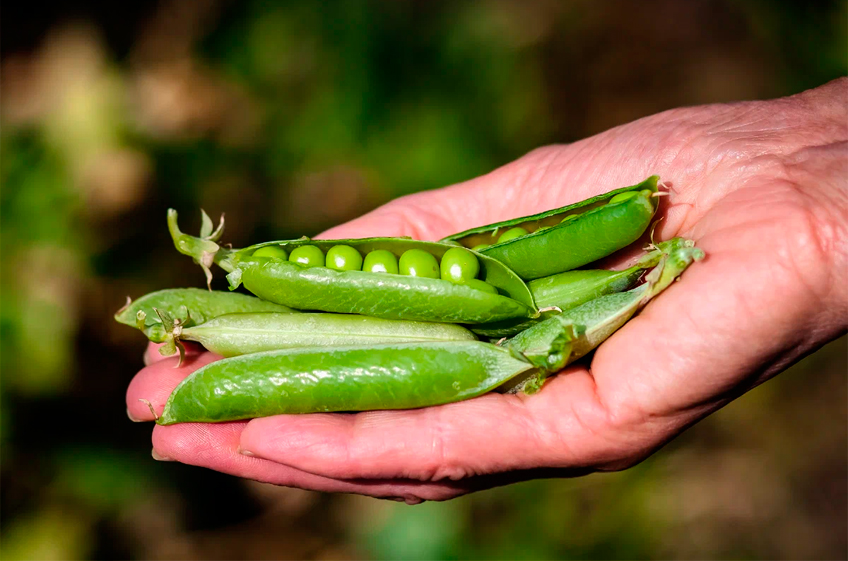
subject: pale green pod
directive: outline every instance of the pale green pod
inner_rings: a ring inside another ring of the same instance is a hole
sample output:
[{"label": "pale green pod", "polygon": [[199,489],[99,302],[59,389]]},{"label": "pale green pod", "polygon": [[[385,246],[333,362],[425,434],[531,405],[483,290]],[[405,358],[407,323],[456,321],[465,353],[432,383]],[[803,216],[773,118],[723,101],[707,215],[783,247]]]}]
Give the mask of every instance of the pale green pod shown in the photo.
[{"label": "pale green pod", "polygon": [[558,327],[563,326],[575,329],[578,336],[571,342],[570,353],[558,366],[563,367],[588,354],[632,318],[635,313],[650,300],[659,294],[683,273],[688,266],[704,257],[703,251],[693,247],[684,247],[674,250],[662,258],[660,263],[650,273],[646,283],[629,291],[600,297],[566,312],[552,317],[526,330],[509,340],[505,345],[515,353],[526,356],[531,349],[540,345],[540,341],[553,340],[558,334]]},{"label": "pale green pod", "polygon": [[315,313],[285,314],[269,313],[247,313],[220,316],[200,325],[179,330],[175,335],[181,340],[188,340],[200,343],[207,349],[217,354],[228,357],[267,351],[304,347],[321,347],[362,346],[398,343],[464,341],[473,341],[477,338],[468,330],[458,325],[427,322],[383,319],[349,314]]}]

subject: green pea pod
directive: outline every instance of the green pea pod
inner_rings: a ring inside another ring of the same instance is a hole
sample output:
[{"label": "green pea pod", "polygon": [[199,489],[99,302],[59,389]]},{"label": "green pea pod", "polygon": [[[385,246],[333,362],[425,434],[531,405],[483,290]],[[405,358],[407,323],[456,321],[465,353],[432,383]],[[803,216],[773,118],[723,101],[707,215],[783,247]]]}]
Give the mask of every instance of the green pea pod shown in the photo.
[{"label": "green pea pod", "polygon": [[429,342],[309,349],[294,349],[254,353],[221,360],[202,367],[180,383],[167,400],[163,414],[157,421],[160,425],[187,422],[220,422],[280,414],[418,408],[469,399],[491,391],[516,391],[515,387],[536,388],[552,368],[558,368],[571,352],[571,343],[579,334],[572,325],[552,324],[539,338],[525,337],[527,357],[516,350],[476,341]]},{"label": "green pea pod", "polygon": [[481,342],[414,343],[360,347],[282,350],[251,354],[222,360],[204,366],[187,377],[171,394],[157,423],[166,425],[182,422],[221,422],[280,414],[391,409],[411,409],[469,399],[493,390],[510,379],[533,368],[529,362],[514,357],[509,350]]},{"label": "green pea pod", "polygon": [[558,326],[574,326],[579,335],[571,344],[571,352],[559,366],[562,367],[580,358],[594,349],[621,327],[645,304],[664,290],[675,280],[694,262],[704,258],[703,250],[692,247],[681,247],[662,257],[659,264],[649,273],[646,283],[626,292],[607,295],[590,301],[569,311],[554,316],[513,337],[506,344],[514,353],[525,354],[532,348],[537,347],[547,338],[555,337]]},{"label": "green pea pod", "polygon": [[[645,270],[656,266],[663,255],[683,247],[693,247],[695,242],[682,238],[675,238],[660,243],[639,259],[635,265],[625,270],[615,271],[592,269],[569,271],[529,282],[528,286],[539,309],[545,310],[556,308],[560,311],[566,311],[601,296],[621,292],[632,288],[642,277]],[[471,330],[482,337],[495,338],[512,336],[556,314],[554,311],[546,311],[537,319],[513,319],[473,326]]]},{"label": "green pea pod", "polygon": [[238,250],[224,249],[215,242],[221,228],[214,234],[199,238],[184,234],[178,229],[176,211],[168,210],[168,225],[178,251],[194,257],[211,279],[210,266],[215,263],[228,272],[227,278],[233,290],[241,284],[260,298],[297,309],[359,314],[380,318],[474,324],[518,317],[537,317],[538,313],[527,285],[506,266],[494,259],[477,254],[480,264],[479,279],[497,289],[492,293],[478,289],[471,283],[456,283],[441,279],[353,270],[336,270],[321,266],[307,267],[291,261],[253,256],[254,251],[264,247],[277,246],[289,254],[299,247],[314,246],[324,251],[338,245],[350,246],[362,254],[377,250],[385,250],[398,257],[408,250],[420,250],[439,258],[456,245],[397,238],[371,238],[351,240],[313,240],[305,239],[262,243]]},{"label": "green pea pod", "polygon": [[199,325],[187,327],[176,326],[171,335],[177,340],[188,340],[200,343],[207,349],[225,357],[275,350],[304,347],[333,347],[415,342],[463,341],[477,340],[472,333],[459,325],[428,322],[383,319],[349,314],[313,313],[294,314],[276,313],[239,313],[219,316]]},{"label": "green pea pod", "polygon": [[[570,205],[533,215],[478,227],[449,236],[444,241],[457,242],[467,248],[478,248],[478,252],[502,262],[524,279],[536,279],[571,270],[602,258],[634,242],[646,231],[657,208],[656,196],[658,176],[652,176],[638,184],[619,189]],[[636,194],[619,202],[610,199],[630,192]]]},{"label": "green pea pod", "polygon": [[226,314],[253,312],[266,312],[293,313],[295,310],[245,294],[230,292],[215,291],[193,288],[179,288],[162,290],[150,293],[134,301],[129,300],[114,316],[117,322],[140,329],[152,342],[162,343],[169,336],[156,310],[164,312],[170,316],[182,318],[181,326],[187,327],[204,323],[216,317]]}]

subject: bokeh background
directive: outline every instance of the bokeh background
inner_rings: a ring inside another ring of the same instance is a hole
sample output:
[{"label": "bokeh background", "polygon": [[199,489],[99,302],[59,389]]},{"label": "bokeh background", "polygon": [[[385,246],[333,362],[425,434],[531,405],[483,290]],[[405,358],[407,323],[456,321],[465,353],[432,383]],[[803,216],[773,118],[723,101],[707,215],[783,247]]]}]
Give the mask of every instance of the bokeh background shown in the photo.
[{"label": "bokeh background", "polygon": [[701,423],[633,470],[578,479],[527,482],[443,503],[415,506],[268,486],[150,458],[149,426],[130,423],[125,417],[124,390],[141,363],[142,336],[110,319],[125,297],[171,286],[203,286],[202,272],[173,249],[165,228],[165,208],[174,206],[197,227],[196,209],[228,214],[227,240],[237,245],[316,233],[399,196],[472,178],[547,143],[572,141],[649,114],[681,105],[774,97],[798,92],[847,74],[848,1],[615,0],[288,2],[215,0],[132,2],[7,3],[3,6],[0,81],[0,254],[2,507],[0,549],[2,559],[371,559],[845,558],[848,553],[848,435],[846,339],[836,341]]}]

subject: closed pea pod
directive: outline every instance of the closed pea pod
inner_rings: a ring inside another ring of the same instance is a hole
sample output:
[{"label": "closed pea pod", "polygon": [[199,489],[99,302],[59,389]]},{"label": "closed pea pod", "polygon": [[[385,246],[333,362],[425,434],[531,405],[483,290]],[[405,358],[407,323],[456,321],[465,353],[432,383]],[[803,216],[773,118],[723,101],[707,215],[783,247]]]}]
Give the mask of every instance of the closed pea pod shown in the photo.
[{"label": "closed pea pod", "polygon": [[[612,191],[571,205],[529,216],[475,228],[449,236],[444,240],[457,242],[466,247],[482,247],[479,252],[503,262],[521,277],[530,280],[574,269],[606,256],[636,241],[646,230],[657,207],[656,193],[658,177],[652,176],[639,184]],[[626,199],[611,203],[613,198],[632,192]]]},{"label": "closed pea pod", "polygon": [[466,341],[477,339],[474,335],[463,327],[452,324],[383,319],[349,314],[315,313],[282,314],[278,313],[237,313],[217,317],[193,327],[169,326],[171,335],[176,340],[187,340],[199,343],[209,350],[225,357],[275,350],[305,347],[332,347],[412,342]]},{"label": "closed pea pod", "polygon": [[[479,254],[473,254],[479,260],[479,280],[492,285],[498,293],[439,279],[438,261],[454,244],[387,238],[371,238],[355,240],[311,240],[307,239],[271,242],[237,250],[221,248],[212,237],[195,237],[184,234],[178,229],[176,212],[169,210],[168,223],[175,245],[179,251],[193,257],[210,277],[213,262],[230,273],[227,277],[232,288],[242,285],[260,298],[297,309],[359,314],[390,319],[402,319],[451,323],[481,323],[514,317],[535,317],[538,313],[526,284],[508,268],[498,261]],[[423,268],[436,278],[355,270],[336,271],[324,266],[304,266],[294,261],[303,247],[311,247],[310,252],[324,256],[324,251],[340,245],[352,247],[362,256],[377,250],[387,251],[401,260],[399,272],[403,273],[404,255],[427,255]],[[288,251],[289,261],[255,257],[253,252],[268,245],[274,245]]]},{"label": "closed pea pod", "polygon": [[650,272],[646,283],[628,291],[599,297],[561,314],[556,315],[524,331],[507,341],[506,345],[516,352],[524,354],[531,348],[538,346],[548,336],[540,335],[548,331],[553,333],[552,337],[556,337],[558,326],[574,326],[579,334],[572,342],[569,356],[555,366],[561,368],[589,353],[621,327],[642,307],[672,284],[695,261],[703,259],[704,255],[703,251],[694,247],[679,247],[662,256],[656,267]]},{"label": "closed pea pod", "polygon": [[[172,316],[182,318],[182,325],[187,326],[200,324],[222,315],[251,312],[265,312],[292,313],[296,311],[285,306],[262,300],[253,296],[234,292],[213,291],[195,288],[176,288],[157,291],[146,295],[134,301],[130,301],[115,314],[115,320],[123,324],[138,328],[153,342],[164,342],[169,334],[156,311],[162,311]],[[191,314],[186,313],[191,309]]]},{"label": "closed pea pod", "polygon": [[418,408],[468,399],[489,392],[511,379],[534,368],[532,364],[514,356],[509,350],[486,343],[469,341],[465,342],[415,343],[360,347],[284,350],[252,354],[226,359],[208,364],[187,377],[172,393],[158,422],[165,425],[182,422],[220,422],[282,414],[343,411],[357,411]]},{"label": "closed pea pod", "polygon": [[[543,310],[555,309],[564,312],[604,295],[618,293],[632,288],[642,277],[646,269],[650,269],[659,263],[663,255],[684,247],[693,247],[695,242],[682,238],[674,238],[660,244],[640,258],[632,267],[618,271],[591,269],[570,271],[531,281],[528,284],[537,306]],[[557,313],[552,310],[542,314],[539,318],[529,319],[520,318],[473,326],[472,330],[480,336],[492,338],[497,338],[514,335]]]}]

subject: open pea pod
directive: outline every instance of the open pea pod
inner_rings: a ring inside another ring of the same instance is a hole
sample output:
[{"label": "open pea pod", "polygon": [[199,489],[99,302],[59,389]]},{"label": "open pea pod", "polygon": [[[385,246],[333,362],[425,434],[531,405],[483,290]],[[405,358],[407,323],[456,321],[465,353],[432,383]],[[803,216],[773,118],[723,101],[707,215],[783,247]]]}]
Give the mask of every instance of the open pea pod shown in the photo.
[{"label": "open pea pod", "polygon": [[[212,233],[211,222],[205,214],[200,238],[184,234],[177,228],[177,211],[169,210],[168,223],[175,245],[179,251],[194,258],[211,279],[210,267],[213,263],[225,270],[232,290],[242,284],[251,292],[263,299],[297,309],[360,314],[379,318],[474,324],[521,317],[535,317],[539,314],[527,285],[512,271],[502,263],[484,255],[474,254],[480,265],[476,283],[459,283],[437,278],[355,270],[336,270],[322,266],[308,267],[285,259],[254,255],[261,248],[273,247],[288,253],[304,246],[318,247],[323,254],[335,246],[350,246],[361,255],[383,249],[398,258],[409,250],[421,250],[439,260],[456,244],[420,241],[398,238],[373,238],[346,240],[286,240],[263,243],[240,249],[225,249],[216,243],[222,231],[222,226]],[[475,286],[482,286],[492,291],[479,289]]]},{"label": "open pea pod", "polygon": [[571,270],[607,256],[637,240],[647,229],[657,208],[657,188],[658,176],[652,176],[638,184],[608,192],[574,204],[532,215],[470,229],[447,237],[443,241],[454,242],[502,262],[524,279],[536,279]]}]

